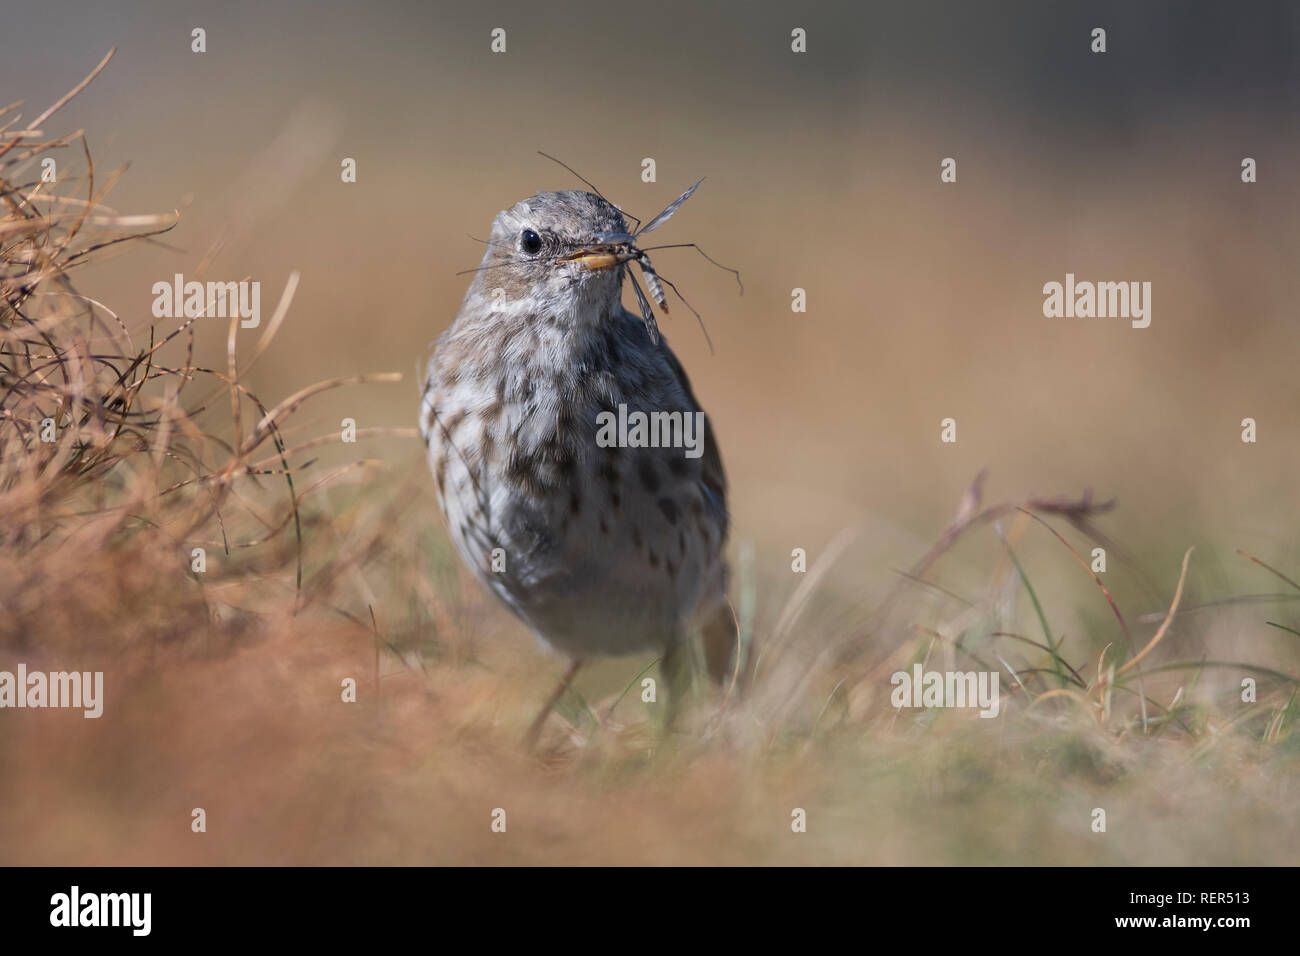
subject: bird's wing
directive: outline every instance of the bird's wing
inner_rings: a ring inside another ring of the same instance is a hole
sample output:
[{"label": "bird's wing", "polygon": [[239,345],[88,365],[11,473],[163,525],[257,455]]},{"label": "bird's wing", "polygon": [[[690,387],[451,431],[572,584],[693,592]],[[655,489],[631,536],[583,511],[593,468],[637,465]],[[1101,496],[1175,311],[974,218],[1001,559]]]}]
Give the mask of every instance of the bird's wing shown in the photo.
[{"label": "bird's wing", "polygon": [[[727,598],[730,573],[726,562],[720,553],[714,592],[705,594],[696,612],[707,672],[713,681],[730,692],[744,689],[752,676],[753,655],[740,646],[736,617]],[[706,413],[704,446],[701,461],[701,482],[706,500],[710,502],[721,525],[723,543],[730,527],[726,504],[727,481],[712,423]],[[660,348],[693,409],[702,411],[683,366],[666,344],[662,343]]]},{"label": "bird's wing", "polygon": [[[705,413],[704,445],[701,460],[701,481],[706,492],[722,516],[724,540],[728,523],[726,506],[727,480],[713,426],[709,416]],[[703,411],[694,393],[685,369],[665,341],[661,339],[659,348],[694,411]]]}]

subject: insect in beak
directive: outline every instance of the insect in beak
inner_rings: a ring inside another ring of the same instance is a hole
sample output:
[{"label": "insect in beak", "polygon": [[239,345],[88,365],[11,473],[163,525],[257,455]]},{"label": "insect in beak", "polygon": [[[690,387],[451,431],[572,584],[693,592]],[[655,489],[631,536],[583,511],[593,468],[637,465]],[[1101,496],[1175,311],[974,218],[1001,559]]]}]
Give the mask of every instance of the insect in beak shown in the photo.
[{"label": "insect in beak", "polygon": [[[663,286],[668,285],[695,316],[712,353],[712,342],[699,314],[684,298],[672,283],[658,275],[647,253],[637,246],[638,239],[666,223],[702,184],[703,178],[686,190],[645,225],[627,213],[622,214],[637,223],[633,233],[607,233],[596,235],[590,245],[559,260],[575,262],[590,270],[610,269],[631,261],[639,266],[652,300],[666,316],[670,312]],[[653,343],[658,343],[659,333],[650,302],[630,269],[626,275],[634,291],[646,331]],[[716,266],[735,275],[741,293],[740,272],[715,261],[694,243],[679,243],[651,248],[693,248]],[[595,186],[555,157],[540,151],[541,155],[559,164],[579,179],[601,198],[606,199]]]},{"label": "insect in beak", "polygon": [[572,261],[590,270],[610,269],[635,258],[631,248],[633,237],[626,234],[602,234],[595,237],[591,244],[575,252],[561,258],[561,261]]},{"label": "insect in beak", "polygon": [[[592,245],[562,257],[560,261],[574,262],[589,270],[600,270],[614,268],[624,263],[633,262],[639,266],[653,300],[666,315],[669,311],[661,281],[654,269],[648,255],[633,245],[633,236],[622,234],[605,234],[598,237]],[[647,332],[653,342],[658,342],[658,331],[651,307],[634,276],[629,274]]]},{"label": "insect in beak", "polygon": [[620,258],[616,251],[596,247],[586,249],[561,257],[560,261],[573,262],[589,270],[601,270],[613,268],[627,260]]}]

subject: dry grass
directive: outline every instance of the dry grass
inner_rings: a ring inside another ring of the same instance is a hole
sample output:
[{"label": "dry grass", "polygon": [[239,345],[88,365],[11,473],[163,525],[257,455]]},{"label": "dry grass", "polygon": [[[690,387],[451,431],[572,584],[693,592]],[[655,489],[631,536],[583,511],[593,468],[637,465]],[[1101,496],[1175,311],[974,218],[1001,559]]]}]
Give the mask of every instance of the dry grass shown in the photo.
[{"label": "dry grass", "polygon": [[[0,193],[7,213],[0,227],[0,323],[1,328],[0,537],[4,547],[4,604],[11,611],[0,625],[6,643],[50,651],[49,634],[81,637],[116,629],[125,612],[135,619],[131,642],[104,642],[117,651],[183,641],[207,628],[215,612],[212,591],[252,577],[274,581],[292,568],[291,611],[299,610],[339,569],[304,580],[302,499],[340,476],[339,470],[294,485],[311,462],[291,468],[288,460],[338,436],[293,441],[285,423],[304,401],[325,390],[368,382],[401,380],[399,375],[356,376],[321,382],[268,405],[243,383],[243,377],[269,347],[291,305],[293,281],[254,346],[239,356],[236,319],[230,320],[225,367],[207,367],[194,361],[195,323],[210,320],[191,318],[170,329],[149,323],[144,342],[137,345],[123,320],[105,305],[78,294],[71,281],[73,271],[127,241],[148,241],[174,228],[178,215],[120,216],[104,204],[116,175],[97,183],[88,147],[81,136],[47,138],[37,126],[51,111],[20,130],[15,103],[0,115],[9,118],[0,147]],[[76,145],[86,162],[81,176],[72,175],[66,158],[56,186],[41,179],[41,159]],[[165,586],[175,570],[190,568],[196,547],[212,554],[216,573],[180,576],[178,589]],[[255,607],[265,603],[264,589],[249,583],[243,596]],[[361,459],[350,468],[378,464]]]},{"label": "dry grass", "polygon": [[[86,142],[19,125],[16,105],[0,116],[0,609],[0,668],[105,670],[108,702],[99,721],[56,710],[0,713],[0,863],[1288,863],[1300,846],[1295,814],[1297,646],[1293,615],[1300,589],[1282,569],[1251,567],[1283,589],[1264,598],[1198,593],[1195,555],[1147,575],[1099,530],[1109,507],[1084,497],[983,503],[981,475],[934,546],[883,595],[868,597],[852,532],[824,550],[805,576],[760,576],[741,547],[736,601],[744,635],[758,655],[753,689],[745,698],[703,702],[688,725],[668,732],[639,697],[639,678],[652,661],[609,661],[579,681],[535,755],[516,745],[551,679],[514,624],[460,571],[441,531],[417,453],[393,468],[365,458],[318,475],[309,453],[336,436],[303,437],[292,414],[322,390],[396,378],[352,375],[265,402],[243,384],[291,308],[289,294],[251,347],[230,326],[223,366],[195,361],[193,319],[168,328],[79,296],[69,276],[87,261],[171,230],[176,216],[122,217],[104,204],[114,176],[97,182]],[[934,668],[1002,671],[1004,712],[993,721],[954,711],[894,711],[888,675],[919,660]],[[1248,662],[1210,657],[1225,637],[1271,625]],[[1160,613],[1135,619],[1112,594],[1112,581],[1140,582]],[[85,162],[81,174],[40,182],[40,158],[77,150]],[[1105,576],[1089,571],[1088,550],[1100,541],[1112,556]],[[1052,625],[1077,610],[1091,624],[1080,637]],[[190,833],[191,808],[208,811],[208,833]],[[792,808],[808,810],[808,833],[790,833]],[[1240,701],[1241,677],[1258,679],[1258,701]],[[1092,808],[1107,809],[1108,833],[1090,832]],[[490,812],[508,810],[508,834],[490,832]],[[358,681],[358,703],[340,701],[343,679]],[[189,570],[197,547],[207,549],[207,571]]]}]

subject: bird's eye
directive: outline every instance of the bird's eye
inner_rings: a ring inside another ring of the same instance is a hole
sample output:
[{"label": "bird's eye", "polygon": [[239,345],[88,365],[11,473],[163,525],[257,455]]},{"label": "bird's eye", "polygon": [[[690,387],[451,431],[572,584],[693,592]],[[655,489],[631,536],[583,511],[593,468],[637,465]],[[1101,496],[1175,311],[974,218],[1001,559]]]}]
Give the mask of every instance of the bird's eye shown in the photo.
[{"label": "bird's eye", "polygon": [[523,252],[529,255],[536,255],[541,249],[542,245],[542,241],[538,233],[531,229],[526,229],[521,233],[520,242],[520,247]]}]

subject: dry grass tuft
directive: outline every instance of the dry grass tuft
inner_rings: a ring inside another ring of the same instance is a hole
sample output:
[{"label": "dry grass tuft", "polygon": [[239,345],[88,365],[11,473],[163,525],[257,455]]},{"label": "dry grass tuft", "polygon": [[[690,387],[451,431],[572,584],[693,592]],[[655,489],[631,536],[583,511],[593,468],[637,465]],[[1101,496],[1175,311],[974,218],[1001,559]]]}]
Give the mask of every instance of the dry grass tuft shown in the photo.
[{"label": "dry grass tuft", "polygon": [[[52,108],[22,128],[16,102],[0,113],[0,337],[0,606],[0,645],[23,651],[121,651],[226,634],[210,624],[236,607],[248,611],[280,607],[300,612],[310,591],[323,592],[329,579],[304,580],[304,499],[348,471],[378,464],[367,460],[315,477],[303,452],[339,436],[318,437],[290,446],[285,426],[297,408],[323,390],[362,383],[398,381],[400,374],[357,376],[325,381],[269,405],[242,378],[270,345],[292,302],[293,280],[253,349],[237,349],[237,319],[231,319],[225,367],[209,367],[195,362],[195,325],[210,318],[189,318],[170,328],[150,320],[143,324],[77,292],[72,272],[125,243],[150,241],[174,228],[180,215],[120,215],[105,204],[117,174],[97,178],[85,136],[52,137],[38,127],[105,68],[111,52],[89,77]],[[58,156],[58,183],[44,180],[42,159]],[[208,569],[202,574],[190,573],[196,548],[204,548]],[[67,149],[79,149],[85,168],[75,173]]]}]

